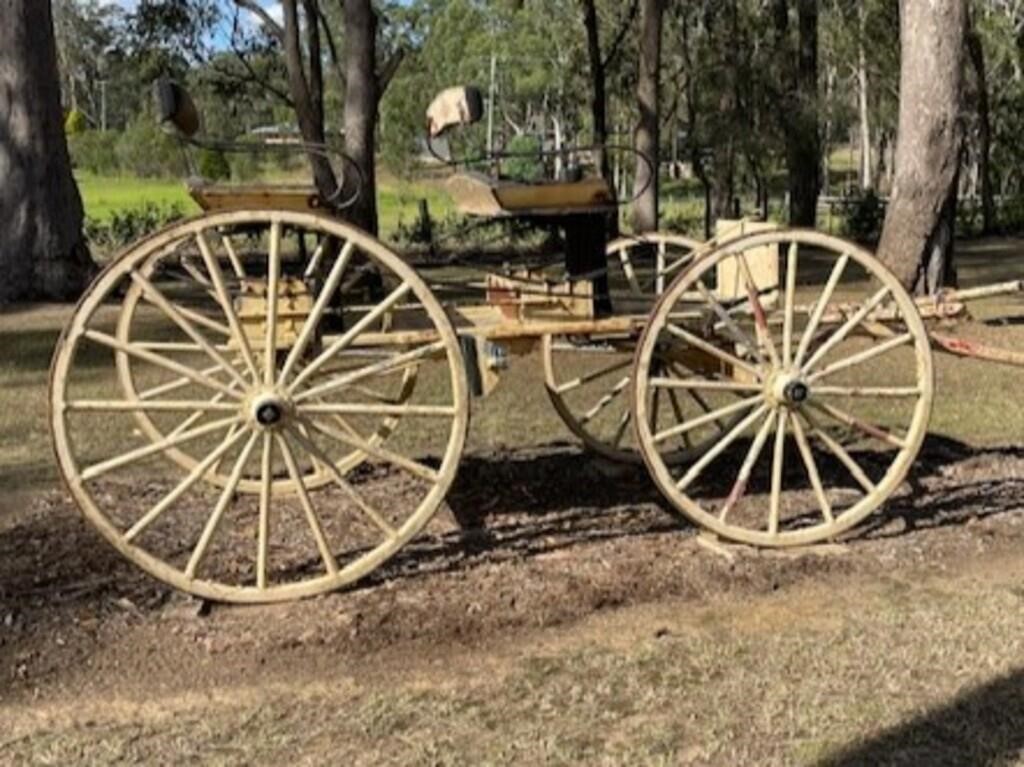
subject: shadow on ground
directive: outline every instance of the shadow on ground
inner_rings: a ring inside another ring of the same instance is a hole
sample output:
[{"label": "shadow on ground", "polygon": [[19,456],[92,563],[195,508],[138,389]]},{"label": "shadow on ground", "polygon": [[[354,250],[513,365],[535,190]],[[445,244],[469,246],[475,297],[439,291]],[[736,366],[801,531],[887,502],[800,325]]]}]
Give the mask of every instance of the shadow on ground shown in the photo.
[{"label": "shadow on ground", "polygon": [[945,706],[928,711],[914,719],[863,743],[853,745],[821,761],[818,767],[880,767],[910,765],[927,765],[934,767],[973,765],[980,767],[1014,764],[1024,755],[1024,668],[983,686],[966,692]]}]

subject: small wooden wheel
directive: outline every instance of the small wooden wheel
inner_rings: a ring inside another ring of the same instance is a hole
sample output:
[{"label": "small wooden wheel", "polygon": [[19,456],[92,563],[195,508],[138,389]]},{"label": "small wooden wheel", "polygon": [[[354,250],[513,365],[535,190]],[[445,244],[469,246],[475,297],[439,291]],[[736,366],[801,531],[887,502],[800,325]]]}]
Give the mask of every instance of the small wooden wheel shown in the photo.
[{"label": "small wooden wheel", "polygon": [[[373,571],[418,534],[439,508],[453,480],[465,441],[469,407],[460,343],[443,308],[413,270],[375,238],[322,215],[271,211],[246,211],[207,216],[173,226],[135,246],[109,266],[83,297],[58,345],[51,374],[51,425],[60,471],[86,518],[126,557],[165,583],[205,598],[237,602],[272,602],[311,596],[350,584]],[[223,232],[249,232],[246,254],[234,250]],[[381,440],[382,422],[402,418],[403,429]],[[420,379],[414,392],[407,385],[412,369]],[[310,286],[311,265],[324,276]],[[309,237],[321,244],[310,260]],[[230,273],[237,261],[245,277]]]},{"label": "small wooden wheel", "polygon": [[[696,524],[730,540],[760,546],[806,545],[831,539],[861,522],[900,488],[924,440],[933,400],[933,368],[930,344],[915,303],[889,271],[869,253],[840,240],[814,232],[780,231],[746,237],[723,245],[683,272],[661,298],[638,345],[632,406],[639,445],[655,481],[672,505]],[[649,405],[655,392],[700,392],[707,407],[690,409],[681,421],[667,426],[650,417]],[[677,440],[705,441],[708,432],[715,436],[701,457],[686,467],[673,469],[662,455]],[[689,374],[657,363],[665,358],[688,360]],[[738,418],[726,431],[720,424]]]},{"label": "small wooden wheel", "polygon": [[[270,223],[259,224],[246,220],[240,225],[212,227],[203,234],[208,242],[218,243],[221,248],[210,251],[219,261],[225,290],[232,303],[241,301],[254,283],[252,277],[266,274],[266,252],[258,245],[269,236]],[[303,286],[315,290],[326,276],[324,270],[329,248],[337,248],[339,244],[326,242],[322,234],[295,224],[281,227],[282,247],[292,246],[295,257],[293,272],[301,270]],[[135,333],[145,328],[145,319],[139,316],[140,308],[156,306],[145,280],[135,280],[128,286],[122,306],[116,337],[124,343],[131,343]],[[190,385],[192,381],[185,375],[158,387],[139,387],[133,373],[134,357],[122,353],[116,359],[119,383],[127,399],[136,400],[169,395]],[[194,293],[212,287],[201,252],[189,252],[192,242],[185,240],[173,244],[179,255],[180,272],[175,276],[177,292]],[[397,405],[407,402],[415,389],[419,366],[411,366],[395,375],[393,381],[380,381],[382,400]],[[367,434],[366,440],[378,448],[393,434],[401,421],[398,415],[381,416],[378,427]],[[154,444],[162,442],[168,435],[162,432],[149,411],[140,410],[132,414],[139,428]],[[302,479],[308,489],[317,489],[333,483],[332,474],[321,463],[311,463]],[[204,457],[190,454],[190,443],[164,450],[163,454],[189,471],[194,470]],[[345,474],[369,458],[365,452],[354,449],[336,459],[336,467]],[[148,280],[167,261],[168,253],[156,252],[138,270]],[[222,462],[203,477],[206,481],[224,488],[230,478]],[[243,477],[237,488],[238,492],[259,493],[260,482]],[[216,377],[228,375],[222,366],[212,365],[203,372]],[[240,367],[245,361],[235,348],[232,364]],[[200,418],[197,412],[183,424],[186,430]],[[290,477],[276,481],[293,489]],[[202,351],[198,344],[192,343],[193,351]],[[207,323],[204,330],[218,330]],[[383,321],[387,322],[392,315],[390,311]],[[230,328],[220,328],[221,335]],[[147,247],[144,242],[135,247]]]},{"label": "small wooden wheel", "polygon": [[[635,444],[630,404],[633,360],[637,337],[549,336],[543,338],[542,349],[546,389],[553,405],[566,426],[592,451],[616,462],[640,463],[640,456]],[[608,247],[609,284],[615,313],[646,316],[669,281],[689,263],[700,242],[667,233],[651,233],[615,240]],[[649,405],[663,419],[671,419],[680,409],[678,392],[669,392]],[[696,446],[692,445],[665,456],[672,463],[684,462]]]}]

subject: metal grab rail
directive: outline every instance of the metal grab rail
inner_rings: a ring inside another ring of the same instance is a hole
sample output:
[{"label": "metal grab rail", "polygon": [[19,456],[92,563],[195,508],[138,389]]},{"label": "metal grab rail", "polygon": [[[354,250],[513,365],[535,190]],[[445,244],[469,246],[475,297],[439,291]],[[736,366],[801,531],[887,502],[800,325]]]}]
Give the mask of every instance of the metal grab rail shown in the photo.
[{"label": "metal grab rail", "polygon": [[[179,140],[188,145],[204,150],[238,154],[269,154],[292,155],[301,153],[310,156],[323,158],[330,164],[337,180],[336,190],[322,201],[335,210],[345,210],[355,205],[362,195],[366,184],[364,175],[354,160],[344,152],[333,149],[327,145],[301,141],[284,144],[274,144],[266,142],[244,141],[232,141],[191,137],[178,134]],[[350,180],[354,178],[355,184],[353,189],[347,197],[342,198]],[[342,162],[340,170],[331,162],[332,158]]]},{"label": "metal grab rail", "polygon": [[570,147],[559,149],[544,149],[534,152],[494,152],[468,158],[459,158],[445,157],[439,152],[434,139],[428,134],[426,143],[429,153],[441,164],[451,168],[468,167],[475,165],[490,165],[507,159],[521,159],[540,160],[551,157],[568,156],[575,154],[605,152],[603,153],[620,152],[633,155],[648,168],[647,183],[628,200],[615,202],[616,207],[628,207],[644,196],[654,183],[654,163],[649,156],[633,147],[621,145],[594,145]]}]

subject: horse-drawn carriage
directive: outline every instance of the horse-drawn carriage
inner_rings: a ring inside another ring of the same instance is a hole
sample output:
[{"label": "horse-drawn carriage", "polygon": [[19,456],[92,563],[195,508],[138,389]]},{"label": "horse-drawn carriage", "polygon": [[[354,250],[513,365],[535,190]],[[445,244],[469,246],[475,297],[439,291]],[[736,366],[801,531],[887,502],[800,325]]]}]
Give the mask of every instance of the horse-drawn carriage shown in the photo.
[{"label": "horse-drawn carriage", "polygon": [[[472,399],[493,389],[510,354],[539,358],[547,391],[565,425],[604,459],[645,463],[671,509],[725,540],[769,548],[832,541],[864,520],[900,488],[925,438],[933,397],[932,348],[924,318],[947,316],[963,308],[955,302],[918,304],[866,250],[823,234],[740,222],[709,244],[662,233],[607,241],[607,220],[618,204],[607,182],[585,174],[580,180],[524,185],[463,174],[453,185],[453,195],[470,213],[544,221],[563,231],[565,256],[559,263],[508,267],[483,275],[419,273],[394,250],[337,217],[341,192],[325,200],[312,188],[192,186],[204,213],[135,243],[109,265],[83,297],[58,346],[52,369],[51,422],[60,472],[87,519],[127,558],[173,587],[216,601],[263,602],[305,597],[352,584],[381,566],[421,533],[445,501],[464,449]],[[429,125],[434,137],[480,117],[471,91],[454,90],[434,104]],[[191,135],[198,126],[184,92],[164,86],[165,116]],[[442,299],[454,283],[481,296],[473,302]]]}]

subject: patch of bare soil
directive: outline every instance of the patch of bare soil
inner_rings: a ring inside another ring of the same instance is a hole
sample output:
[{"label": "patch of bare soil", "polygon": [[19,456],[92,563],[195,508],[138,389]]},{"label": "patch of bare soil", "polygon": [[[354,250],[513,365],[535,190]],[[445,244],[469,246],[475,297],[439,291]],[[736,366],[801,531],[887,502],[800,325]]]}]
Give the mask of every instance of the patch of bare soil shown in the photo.
[{"label": "patch of bare soil", "polygon": [[[616,608],[670,602],[690,606],[735,604],[774,593],[877,583],[879,577],[911,572],[952,575],[991,556],[1020,551],[1024,535],[1024,451],[1012,449],[975,452],[954,443],[933,439],[922,453],[913,487],[847,540],[844,551],[791,555],[732,549],[726,557],[697,544],[694,531],[668,513],[642,470],[606,467],[570,448],[475,456],[466,462],[447,509],[425,537],[355,590],[290,605],[244,609],[200,603],[174,593],[125,562],[87,527],[62,492],[39,497],[0,538],[0,710],[43,712],[71,701],[116,699],[143,702],[183,696],[222,696],[242,688],[302,687],[347,680],[415,679],[418,673],[455,678],[480,671],[455,660],[480,651],[498,662],[528,636]],[[636,631],[657,633],[656,618]]]}]

